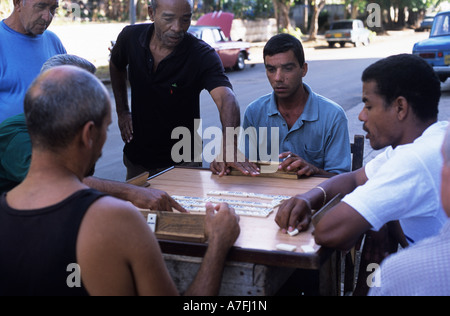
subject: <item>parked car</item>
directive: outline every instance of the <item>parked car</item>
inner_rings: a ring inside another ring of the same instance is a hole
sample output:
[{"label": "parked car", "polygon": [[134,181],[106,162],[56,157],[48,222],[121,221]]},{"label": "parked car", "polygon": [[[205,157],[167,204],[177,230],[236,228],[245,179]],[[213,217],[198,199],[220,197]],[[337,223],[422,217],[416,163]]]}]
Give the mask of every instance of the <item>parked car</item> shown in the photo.
[{"label": "parked car", "polygon": [[191,26],[188,31],[190,33],[209,44],[213,48],[217,51],[225,69],[233,68],[235,70],[244,70],[246,66],[245,61],[249,59],[250,52],[249,52],[251,45],[248,43],[240,41],[231,41],[226,38],[220,27],[210,26]]},{"label": "parked car", "polygon": [[445,82],[450,76],[450,11],[447,11],[436,14],[429,38],[415,44],[413,48],[413,54],[420,56],[428,62],[432,66],[442,82]]},{"label": "parked car", "polygon": [[434,21],[435,16],[427,15],[429,16],[425,16],[423,21],[421,23],[420,27],[417,29],[415,30],[418,32],[426,31],[430,31],[432,27],[432,25]]},{"label": "parked car", "polygon": [[357,46],[361,43],[366,46],[370,44],[370,40],[371,32],[364,27],[364,23],[360,20],[353,19],[355,20],[341,20],[333,22],[332,23],[329,30],[325,33],[325,37],[328,43],[330,48],[334,47],[337,42],[342,47],[344,47],[346,43],[351,43],[355,46]]}]

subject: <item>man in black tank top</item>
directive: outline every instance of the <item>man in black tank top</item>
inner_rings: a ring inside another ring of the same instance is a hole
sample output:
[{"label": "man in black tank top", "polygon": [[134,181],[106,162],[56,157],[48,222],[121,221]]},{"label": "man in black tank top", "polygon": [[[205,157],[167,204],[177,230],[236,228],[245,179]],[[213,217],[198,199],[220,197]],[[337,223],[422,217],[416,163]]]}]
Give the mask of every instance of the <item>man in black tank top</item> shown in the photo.
[{"label": "man in black tank top", "polygon": [[[71,66],[55,67],[44,73],[32,84],[25,98],[25,114],[33,148],[30,170],[25,180],[9,193],[0,196],[0,296],[7,295],[174,295],[178,294],[165,265],[158,243],[143,217],[131,204],[102,194],[87,187],[81,180],[89,173],[101,154],[102,148],[106,140],[107,128],[111,121],[111,109],[108,93],[98,79],[86,71]],[[240,232],[237,215],[225,204],[215,206],[208,204],[206,212],[206,231],[209,238],[209,246],[196,278],[186,293],[190,295],[213,295],[218,293],[226,255],[236,240]]]},{"label": "man in black tank top", "polygon": [[[0,194],[9,191],[22,182],[28,172],[29,166],[31,159],[31,141],[29,136],[24,113],[6,120],[0,124],[0,157],[2,157],[0,164]],[[82,181],[90,187],[120,199],[132,202],[136,207],[144,209],[156,209],[162,211],[171,211],[175,209],[181,212],[187,211],[165,192],[152,188],[145,188],[131,184],[111,180],[101,179],[93,176],[87,177]],[[92,63],[78,56],[66,54],[63,54],[54,56],[45,62],[40,72],[43,72],[57,66],[70,65],[79,67],[95,74],[96,68]]]}]

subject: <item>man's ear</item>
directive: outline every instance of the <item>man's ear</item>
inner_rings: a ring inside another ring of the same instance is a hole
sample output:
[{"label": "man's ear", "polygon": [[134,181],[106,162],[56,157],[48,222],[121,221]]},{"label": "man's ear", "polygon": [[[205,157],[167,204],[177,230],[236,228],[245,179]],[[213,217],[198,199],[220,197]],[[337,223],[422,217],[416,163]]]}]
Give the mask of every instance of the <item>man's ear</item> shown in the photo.
[{"label": "man's ear", "polygon": [[96,137],[96,127],[93,121],[88,121],[83,127],[81,133],[81,145],[91,150],[94,144],[94,140]]},{"label": "man's ear", "polygon": [[305,62],[302,68],[303,70],[302,78],[303,76],[303,78],[307,75],[308,71],[308,64]]},{"label": "man's ear", "polygon": [[409,104],[406,98],[402,96],[400,96],[394,101],[393,105],[395,108],[397,115],[398,120],[401,121],[405,120],[408,116],[410,113],[411,109]]},{"label": "man's ear", "polygon": [[24,6],[23,1],[25,0],[13,0],[14,9],[17,10],[21,11],[20,10],[20,8]]},{"label": "man's ear", "polygon": [[151,21],[153,22],[156,20],[154,19],[155,13],[152,5],[149,5],[148,8],[148,14],[150,18]]}]

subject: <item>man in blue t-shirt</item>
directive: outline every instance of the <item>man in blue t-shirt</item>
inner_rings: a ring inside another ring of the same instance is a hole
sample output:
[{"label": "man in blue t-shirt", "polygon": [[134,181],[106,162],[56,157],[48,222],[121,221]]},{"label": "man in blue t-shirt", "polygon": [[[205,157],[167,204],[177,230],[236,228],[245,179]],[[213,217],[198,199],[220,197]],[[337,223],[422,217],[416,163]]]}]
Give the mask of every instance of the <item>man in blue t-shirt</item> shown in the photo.
[{"label": "man in blue t-shirt", "polygon": [[40,72],[42,65],[51,57],[58,54],[63,54],[67,53],[59,38],[53,32],[46,30],[51,23],[58,5],[58,0],[14,0],[14,10],[10,17],[0,22],[0,123],[10,117],[23,113],[23,102],[25,94],[32,81],[37,77]]}]

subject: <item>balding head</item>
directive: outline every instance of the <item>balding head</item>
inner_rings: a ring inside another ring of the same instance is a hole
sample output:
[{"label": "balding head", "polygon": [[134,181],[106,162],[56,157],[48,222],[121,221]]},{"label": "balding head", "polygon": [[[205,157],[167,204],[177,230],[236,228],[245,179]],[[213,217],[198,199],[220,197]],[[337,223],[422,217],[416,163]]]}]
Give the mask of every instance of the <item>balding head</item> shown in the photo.
[{"label": "balding head", "polygon": [[34,147],[53,151],[62,149],[72,142],[74,138],[87,122],[93,121],[96,127],[101,127],[111,111],[110,106],[109,96],[103,84],[94,76],[85,70],[72,66],[59,66],[44,72],[33,82],[25,97],[24,110],[31,139]]}]

